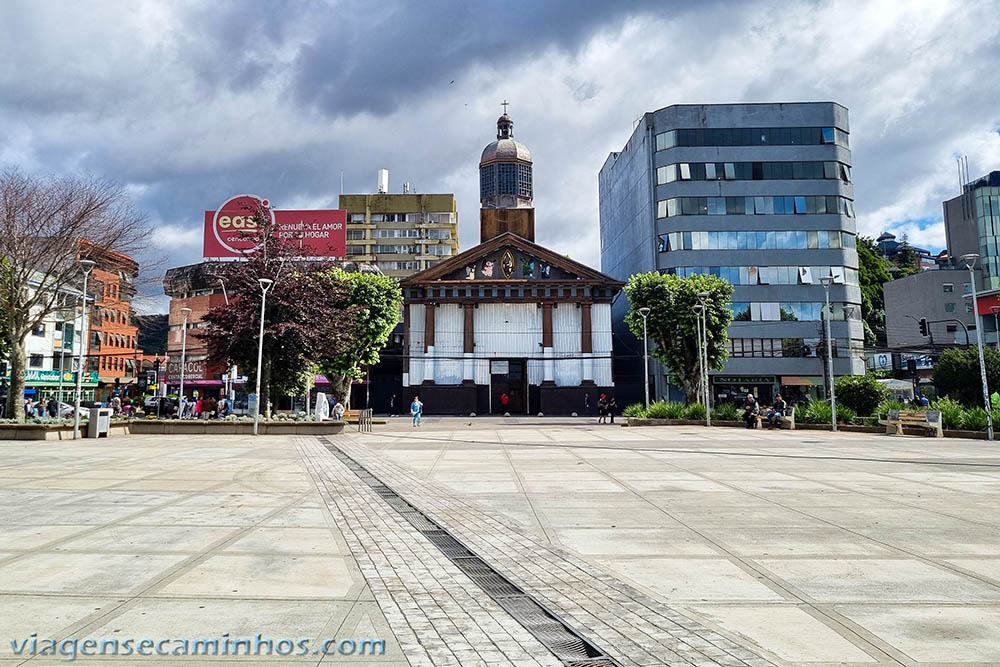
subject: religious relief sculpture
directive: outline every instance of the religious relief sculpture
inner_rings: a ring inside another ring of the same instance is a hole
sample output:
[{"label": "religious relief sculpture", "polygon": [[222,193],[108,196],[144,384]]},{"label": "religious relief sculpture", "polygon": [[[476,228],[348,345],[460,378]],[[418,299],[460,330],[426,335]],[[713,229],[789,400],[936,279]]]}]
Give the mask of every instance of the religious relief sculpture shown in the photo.
[{"label": "religious relief sculpture", "polygon": [[545,264],[540,266],[539,272],[541,278],[546,279],[550,277],[551,265]]},{"label": "religious relief sculpture", "polygon": [[470,265],[465,268],[466,274],[466,280],[473,280],[475,277],[475,272],[476,268],[475,265]]},{"label": "religious relief sculpture", "polygon": [[481,272],[482,276],[487,277],[493,277],[494,267],[494,262],[491,260],[486,260],[483,265]]},{"label": "religious relief sculpture", "polygon": [[522,277],[527,278],[534,278],[534,273],[535,265],[533,260],[523,259],[521,263],[522,271]]},{"label": "religious relief sculpture", "polygon": [[509,249],[504,252],[501,258],[500,266],[502,273],[505,278],[511,278],[514,272],[515,264],[514,257],[511,251]]}]

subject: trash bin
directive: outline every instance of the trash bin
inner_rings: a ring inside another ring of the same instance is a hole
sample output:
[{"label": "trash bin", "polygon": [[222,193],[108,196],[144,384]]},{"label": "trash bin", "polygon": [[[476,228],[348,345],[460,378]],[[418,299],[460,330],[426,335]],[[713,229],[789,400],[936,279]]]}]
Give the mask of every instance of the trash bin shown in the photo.
[{"label": "trash bin", "polygon": [[108,408],[91,408],[90,413],[87,430],[87,438],[109,437],[110,423],[112,413],[112,409]]}]

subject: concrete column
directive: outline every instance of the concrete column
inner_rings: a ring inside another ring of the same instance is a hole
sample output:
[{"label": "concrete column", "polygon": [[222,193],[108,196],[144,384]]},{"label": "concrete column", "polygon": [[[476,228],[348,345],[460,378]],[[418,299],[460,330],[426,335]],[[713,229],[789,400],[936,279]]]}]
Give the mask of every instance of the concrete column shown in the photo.
[{"label": "concrete column", "polygon": [[425,344],[425,357],[423,373],[423,383],[434,383],[435,379],[434,346],[435,309],[435,304],[429,302],[425,304],[425,330],[424,334]]},{"label": "concrete column", "polygon": [[592,352],[593,344],[591,309],[591,303],[583,303],[581,306],[581,352],[585,354]]},{"label": "concrete column", "polygon": [[463,305],[464,313],[464,328],[463,326],[464,342],[463,351],[466,353],[473,353],[475,345],[474,340],[474,304],[468,303]]},{"label": "concrete column", "polygon": [[542,348],[553,348],[553,322],[552,315],[553,303],[543,303],[542,306],[543,315],[542,328]]}]

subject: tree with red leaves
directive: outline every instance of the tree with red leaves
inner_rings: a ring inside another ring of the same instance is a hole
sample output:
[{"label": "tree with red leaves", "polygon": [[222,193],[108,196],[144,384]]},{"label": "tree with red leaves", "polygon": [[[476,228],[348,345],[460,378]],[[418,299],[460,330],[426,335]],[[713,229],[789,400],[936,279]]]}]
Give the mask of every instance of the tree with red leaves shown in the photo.
[{"label": "tree with red leaves", "polygon": [[257,223],[243,232],[253,243],[254,250],[246,252],[243,260],[226,263],[218,272],[230,292],[230,304],[212,309],[203,319],[207,326],[196,334],[206,342],[210,356],[233,363],[246,370],[251,384],[255,383],[262,293],[259,279],[269,279],[275,281],[268,291],[265,305],[263,357],[261,367],[261,395],[257,401],[258,409],[266,416],[272,391],[283,395],[292,394],[304,387],[307,376],[328,359],[339,357],[350,348],[361,318],[360,309],[350,304],[348,287],[331,271],[337,264],[322,258],[303,257],[303,249],[292,239],[279,238],[272,216],[266,206],[261,205],[248,211],[248,217]]}]

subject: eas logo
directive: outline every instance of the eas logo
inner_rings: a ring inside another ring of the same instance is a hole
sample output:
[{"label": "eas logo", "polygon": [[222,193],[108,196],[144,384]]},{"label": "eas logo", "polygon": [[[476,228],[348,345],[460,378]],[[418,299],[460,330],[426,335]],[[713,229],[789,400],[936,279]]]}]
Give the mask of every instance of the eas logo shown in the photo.
[{"label": "eas logo", "polygon": [[213,232],[216,239],[222,247],[234,253],[241,254],[254,251],[258,245],[254,243],[253,234],[257,229],[257,223],[252,217],[254,212],[261,208],[266,208],[271,218],[272,226],[275,222],[274,212],[270,210],[268,201],[255,195],[246,194],[234,196],[228,200],[216,211],[212,226]]}]

